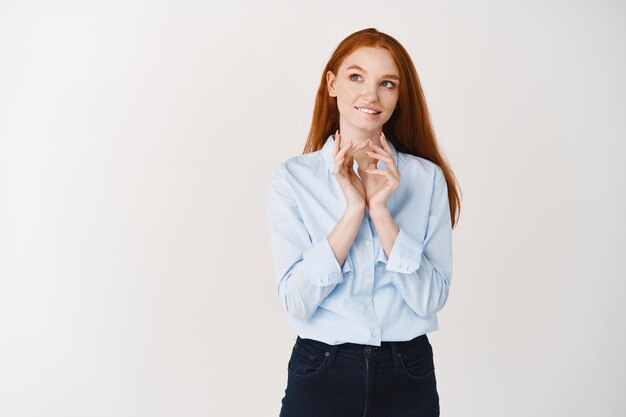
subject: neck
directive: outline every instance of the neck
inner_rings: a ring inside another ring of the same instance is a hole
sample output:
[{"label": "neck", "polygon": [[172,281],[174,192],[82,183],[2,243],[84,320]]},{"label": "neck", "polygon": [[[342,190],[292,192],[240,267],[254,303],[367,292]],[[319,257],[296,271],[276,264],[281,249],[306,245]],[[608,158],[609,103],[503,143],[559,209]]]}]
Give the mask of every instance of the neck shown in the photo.
[{"label": "neck", "polygon": [[[339,128],[341,139],[340,147],[343,147],[347,142],[352,141],[352,149],[369,139],[375,144],[382,147],[380,140],[380,136],[383,128],[379,128],[372,130],[365,130],[359,129],[347,124],[340,122],[340,128]],[[354,157],[360,167],[366,166],[369,159],[371,159],[366,152],[369,148],[367,147],[353,155]]]}]

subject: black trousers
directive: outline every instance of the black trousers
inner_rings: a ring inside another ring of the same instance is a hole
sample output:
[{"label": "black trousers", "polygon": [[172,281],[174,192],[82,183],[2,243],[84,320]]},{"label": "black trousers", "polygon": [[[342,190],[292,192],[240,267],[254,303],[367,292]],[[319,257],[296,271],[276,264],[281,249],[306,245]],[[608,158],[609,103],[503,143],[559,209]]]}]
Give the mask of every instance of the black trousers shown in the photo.
[{"label": "black trousers", "polygon": [[336,345],[330,345],[316,340],[297,337],[288,364],[288,379],[279,417],[434,417],[440,414],[432,347],[425,333],[411,340],[402,342],[382,342],[381,346],[347,343]]}]

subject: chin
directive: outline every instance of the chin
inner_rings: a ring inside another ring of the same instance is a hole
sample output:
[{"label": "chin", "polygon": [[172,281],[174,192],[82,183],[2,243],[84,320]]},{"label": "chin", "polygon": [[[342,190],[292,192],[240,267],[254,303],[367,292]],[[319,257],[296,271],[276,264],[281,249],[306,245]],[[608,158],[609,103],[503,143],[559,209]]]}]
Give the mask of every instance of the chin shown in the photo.
[{"label": "chin", "polygon": [[384,125],[384,121],[380,120],[373,120],[371,121],[364,121],[366,122],[361,121],[358,125],[358,127],[359,127],[366,130],[370,130],[374,129],[379,126],[381,127]]}]

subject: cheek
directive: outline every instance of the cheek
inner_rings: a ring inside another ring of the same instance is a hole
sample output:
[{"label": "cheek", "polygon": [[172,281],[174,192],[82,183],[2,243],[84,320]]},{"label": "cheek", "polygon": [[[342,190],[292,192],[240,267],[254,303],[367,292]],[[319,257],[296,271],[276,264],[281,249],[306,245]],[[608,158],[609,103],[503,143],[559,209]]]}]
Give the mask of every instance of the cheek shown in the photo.
[{"label": "cheek", "polygon": [[395,110],[395,108],[398,104],[398,100],[396,99],[391,99],[387,102],[387,106],[386,107],[393,113]]},{"label": "cheek", "polygon": [[343,109],[345,109],[351,107],[353,102],[354,102],[354,95],[348,90],[344,88],[344,89],[339,90],[338,88],[337,93],[337,102],[339,107]]},{"label": "cheek", "polygon": [[389,107],[394,108],[398,102],[400,100],[396,92],[395,94],[389,93],[385,98],[385,100]]},{"label": "cheek", "polygon": [[347,83],[337,83],[335,88],[339,98],[344,100],[344,101],[348,100],[348,101],[354,98],[354,96],[358,94],[358,90],[356,85]]}]

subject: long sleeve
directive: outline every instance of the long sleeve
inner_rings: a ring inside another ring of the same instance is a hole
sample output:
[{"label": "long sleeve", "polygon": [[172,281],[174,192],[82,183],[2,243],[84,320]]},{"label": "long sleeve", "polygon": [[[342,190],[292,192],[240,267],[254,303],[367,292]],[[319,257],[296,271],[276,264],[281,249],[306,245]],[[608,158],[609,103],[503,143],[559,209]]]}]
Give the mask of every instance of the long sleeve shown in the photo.
[{"label": "long sleeve", "polygon": [[317,242],[312,241],[311,236],[304,223],[287,177],[289,172],[284,162],[274,170],[270,179],[267,197],[267,209],[269,233],[274,267],[277,293],[283,307],[290,316],[302,320],[308,320],[323,301],[343,279],[345,273],[353,271],[347,258],[342,267],[338,262],[330,246],[326,235]]},{"label": "long sleeve", "polygon": [[388,258],[383,254],[382,259],[386,264],[386,270],[398,273],[392,275],[392,279],[399,293],[413,311],[420,316],[425,317],[431,316],[441,310],[447,301],[452,273],[452,261],[451,222],[446,181],[440,168],[436,168],[433,191],[425,236],[423,242],[406,232],[403,228],[399,226],[399,232]]}]

